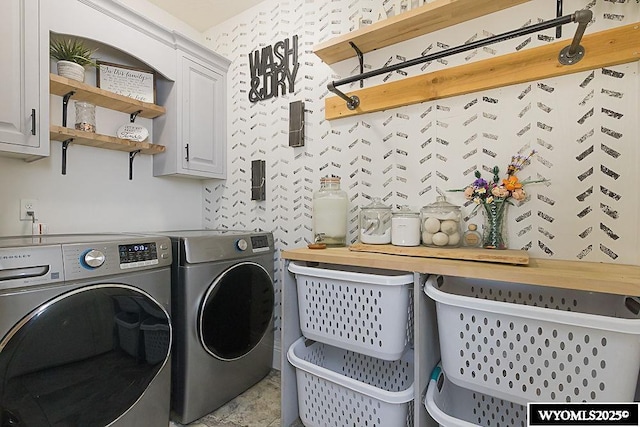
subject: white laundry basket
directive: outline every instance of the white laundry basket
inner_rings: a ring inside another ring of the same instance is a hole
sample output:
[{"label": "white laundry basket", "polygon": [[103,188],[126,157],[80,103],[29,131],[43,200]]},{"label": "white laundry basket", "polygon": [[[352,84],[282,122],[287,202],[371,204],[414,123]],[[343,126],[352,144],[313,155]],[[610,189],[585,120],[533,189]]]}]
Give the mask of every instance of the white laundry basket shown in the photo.
[{"label": "white laundry basket", "polygon": [[452,382],[460,386],[521,404],[533,401],[607,401],[614,402],[633,401],[640,364],[640,323],[637,312],[638,302],[635,298],[606,294],[483,280],[436,276],[430,276],[424,290],[436,303],[443,368]]},{"label": "white laundry basket", "polygon": [[287,353],[288,360],[296,369],[298,401],[300,419],[306,427],[390,427],[413,426],[411,404],[414,398],[413,351],[407,351],[401,360],[393,361],[386,361],[300,337],[289,349]]},{"label": "white laundry basket", "polygon": [[331,265],[330,268],[308,267],[291,262],[288,268],[296,277],[300,324],[301,331],[305,337],[381,359],[396,360],[401,357],[410,340],[412,307],[410,303],[413,280],[413,273],[361,268],[357,271],[352,267]]},{"label": "white laundry basket", "polygon": [[443,427],[527,427],[527,406],[518,404],[457,386],[449,381],[439,366],[433,371],[426,394],[424,404],[431,417]]}]

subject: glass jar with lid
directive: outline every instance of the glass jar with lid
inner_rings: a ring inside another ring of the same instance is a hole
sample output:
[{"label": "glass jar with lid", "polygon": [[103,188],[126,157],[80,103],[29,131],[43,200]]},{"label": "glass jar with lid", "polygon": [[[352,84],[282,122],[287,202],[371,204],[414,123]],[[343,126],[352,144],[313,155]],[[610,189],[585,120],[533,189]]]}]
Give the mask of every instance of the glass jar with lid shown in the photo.
[{"label": "glass jar with lid", "polygon": [[361,208],[359,217],[360,231],[359,237],[361,242],[367,244],[387,244],[391,243],[391,223],[392,213],[391,206],[385,205],[379,197],[374,197],[370,204]]},{"label": "glass jar with lid", "polygon": [[440,195],[434,203],[424,206],[421,210],[421,237],[423,245],[433,247],[460,247],[462,234],[461,227],[461,208],[446,201],[446,196],[438,189]]},{"label": "glass jar with lid", "polygon": [[313,227],[314,243],[323,243],[329,246],[346,246],[347,222],[348,198],[346,192],[340,188],[340,177],[333,176],[320,178],[320,189],[314,193],[313,200]]},{"label": "glass jar with lid", "polygon": [[420,246],[420,213],[412,210],[408,206],[404,206],[398,210],[392,213],[392,231],[391,229],[392,244],[398,246]]}]

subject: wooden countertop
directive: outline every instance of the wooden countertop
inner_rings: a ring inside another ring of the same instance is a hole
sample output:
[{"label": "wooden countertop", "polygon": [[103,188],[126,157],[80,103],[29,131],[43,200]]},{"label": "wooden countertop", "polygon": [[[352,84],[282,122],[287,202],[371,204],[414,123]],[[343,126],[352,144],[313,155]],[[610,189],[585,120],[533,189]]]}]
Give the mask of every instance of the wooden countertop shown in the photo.
[{"label": "wooden countertop", "polygon": [[330,248],[321,250],[304,248],[282,251],[281,255],[283,259],[377,268],[414,272],[514,282],[519,283],[633,296],[640,296],[640,266],[574,261],[551,260],[531,258],[528,265],[509,265],[484,262],[415,257],[351,251],[347,248]]}]

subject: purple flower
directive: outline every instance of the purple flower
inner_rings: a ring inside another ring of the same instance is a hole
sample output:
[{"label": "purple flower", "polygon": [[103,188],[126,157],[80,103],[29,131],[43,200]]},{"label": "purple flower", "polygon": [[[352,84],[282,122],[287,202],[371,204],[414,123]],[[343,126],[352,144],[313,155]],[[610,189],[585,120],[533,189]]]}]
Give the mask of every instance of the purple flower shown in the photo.
[{"label": "purple flower", "polygon": [[479,178],[475,180],[472,185],[476,188],[488,188],[488,184],[486,180],[482,178]]}]

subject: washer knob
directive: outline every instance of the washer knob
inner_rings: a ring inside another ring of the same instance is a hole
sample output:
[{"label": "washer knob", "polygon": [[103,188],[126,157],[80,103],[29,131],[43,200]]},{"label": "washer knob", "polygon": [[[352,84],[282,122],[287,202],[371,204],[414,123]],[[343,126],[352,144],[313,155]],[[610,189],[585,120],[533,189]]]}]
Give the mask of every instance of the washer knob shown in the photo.
[{"label": "washer knob", "polygon": [[244,239],[240,239],[236,241],[236,245],[237,249],[241,251],[245,251],[248,247],[248,244],[246,240]]},{"label": "washer knob", "polygon": [[89,268],[94,269],[99,267],[103,265],[106,259],[105,254],[98,250],[91,249],[84,253],[82,260],[83,264]]}]

